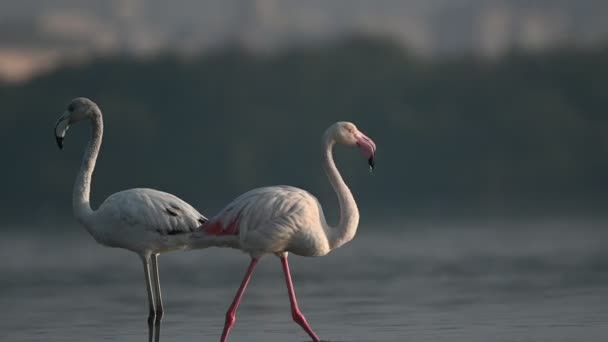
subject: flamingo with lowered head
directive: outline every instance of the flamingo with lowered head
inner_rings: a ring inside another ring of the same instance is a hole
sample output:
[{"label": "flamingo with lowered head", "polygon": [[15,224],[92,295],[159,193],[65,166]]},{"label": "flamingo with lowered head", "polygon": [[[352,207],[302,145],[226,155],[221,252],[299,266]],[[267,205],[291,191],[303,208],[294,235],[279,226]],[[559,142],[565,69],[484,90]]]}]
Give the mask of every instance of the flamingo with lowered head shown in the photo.
[{"label": "flamingo with lowered head", "polygon": [[186,248],[190,244],[191,235],[201,231],[201,226],[208,220],[186,202],[171,194],[151,189],[138,188],[121,191],[110,196],[95,210],[91,209],[90,200],[91,180],[102,141],[103,129],[103,120],[101,110],[94,102],[86,98],[74,98],[55,125],[55,134],[58,147],[62,148],[65,135],[71,125],[84,120],[90,120],[92,125],[92,137],[86,148],[82,164],[74,185],[73,194],[73,211],[76,218],[94,238],[97,242],[105,246],[123,248],[137,253],[143,262],[149,305],[148,323],[161,321],[163,310],[157,257],[159,253]]},{"label": "flamingo with lowered head", "polygon": [[329,180],[337,195],[340,209],[340,219],[338,225],[333,227],[327,223],[320,204],[316,198],[305,190],[288,186],[277,186],[258,188],[245,193],[237,198],[209,221],[203,225],[203,234],[194,235],[194,245],[199,238],[203,245],[208,245],[211,236],[215,236],[225,246],[240,249],[250,255],[251,261],[235,297],[226,314],[224,327],[220,342],[225,342],[230,331],[236,321],[236,312],[258,260],[263,256],[269,254],[276,254],[281,261],[290,300],[293,320],[301,326],[315,342],[321,341],[308,323],[298,306],[287,260],[288,252],[303,256],[323,256],[350,241],[355,235],[359,221],[359,213],[355,199],[337,169],[333,160],[332,149],[336,143],[360,148],[368,160],[370,168],[373,169],[376,149],[375,143],[350,122],[337,122],[328,128],[323,137],[323,164]]}]

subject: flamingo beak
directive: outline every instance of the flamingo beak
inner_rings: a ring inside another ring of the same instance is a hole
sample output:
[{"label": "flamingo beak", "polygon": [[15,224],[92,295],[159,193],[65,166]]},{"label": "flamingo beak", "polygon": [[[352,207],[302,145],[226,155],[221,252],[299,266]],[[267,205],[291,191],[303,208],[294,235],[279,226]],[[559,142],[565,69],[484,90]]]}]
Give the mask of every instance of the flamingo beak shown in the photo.
[{"label": "flamingo beak", "polygon": [[61,149],[63,148],[63,141],[66,133],[69,128],[70,124],[69,119],[71,114],[67,111],[62,114],[62,115],[58,120],[56,123],[54,131],[57,144],[60,150]]},{"label": "flamingo beak", "polygon": [[357,141],[357,145],[360,149],[365,158],[368,160],[368,164],[371,172],[375,169],[375,163],[376,145],[371,139],[361,132],[358,132],[356,136]]}]

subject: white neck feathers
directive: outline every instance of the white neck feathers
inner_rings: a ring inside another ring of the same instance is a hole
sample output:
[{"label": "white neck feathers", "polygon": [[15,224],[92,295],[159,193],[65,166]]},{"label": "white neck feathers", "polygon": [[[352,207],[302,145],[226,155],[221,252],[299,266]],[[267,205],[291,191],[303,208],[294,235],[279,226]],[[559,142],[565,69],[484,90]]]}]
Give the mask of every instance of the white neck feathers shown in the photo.
[{"label": "white neck feathers", "polygon": [[92,177],[102,141],[103,131],[103,121],[101,112],[98,108],[94,108],[95,113],[91,119],[91,127],[92,135],[90,140],[86,147],[81,167],[75,182],[73,192],[73,208],[74,214],[78,220],[86,226],[88,226],[86,223],[93,212],[90,203],[90,193]]},{"label": "white neck feathers", "polygon": [[340,217],[338,225],[335,227],[326,226],[326,231],[331,250],[339,247],[352,240],[356,233],[359,221],[359,212],[354,198],[350,190],[344,181],[335,164],[332,151],[335,141],[332,136],[331,131],[327,131],[324,136],[323,141],[323,166],[328,177],[329,181],[337,195],[340,209]]}]

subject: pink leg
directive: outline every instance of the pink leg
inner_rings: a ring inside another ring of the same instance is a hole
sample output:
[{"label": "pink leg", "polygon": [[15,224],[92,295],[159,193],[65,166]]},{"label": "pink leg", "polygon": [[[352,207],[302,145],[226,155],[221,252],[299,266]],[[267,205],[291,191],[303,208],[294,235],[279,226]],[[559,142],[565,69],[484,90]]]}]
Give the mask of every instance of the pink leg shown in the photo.
[{"label": "pink leg", "polygon": [[284,273],[289,295],[291,306],[292,316],[293,320],[297,323],[307,332],[314,342],[320,342],[320,340],[308,323],[306,319],[299,309],[292,281],[288,264],[287,255],[280,256]]},{"label": "pink leg", "polygon": [[238,290],[233,301],[226,314],[225,326],[221,338],[220,342],[225,342],[227,338],[229,332],[233,326],[236,320],[236,312],[239,305],[243,296],[245,290],[250,280],[251,276],[258,261],[256,258],[252,258],[251,262],[247,270],[244,278],[239,289]]}]

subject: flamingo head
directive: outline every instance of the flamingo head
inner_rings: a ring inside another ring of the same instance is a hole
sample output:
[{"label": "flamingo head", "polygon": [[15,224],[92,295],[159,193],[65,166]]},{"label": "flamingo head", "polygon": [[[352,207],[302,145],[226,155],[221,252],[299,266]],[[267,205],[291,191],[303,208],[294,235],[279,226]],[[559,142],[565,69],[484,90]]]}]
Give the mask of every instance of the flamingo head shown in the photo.
[{"label": "flamingo head", "polygon": [[55,136],[58,147],[61,149],[63,148],[63,142],[65,135],[71,124],[73,124],[84,119],[91,118],[99,112],[97,105],[89,99],[81,97],[72,99],[64,112],[57,121],[55,127]]},{"label": "flamingo head", "polygon": [[338,143],[349,146],[354,146],[359,148],[364,156],[367,160],[371,171],[374,169],[375,165],[376,146],[374,142],[357,128],[353,123],[347,122],[337,122],[331,127],[329,131],[333,137],[334,140]]}]

